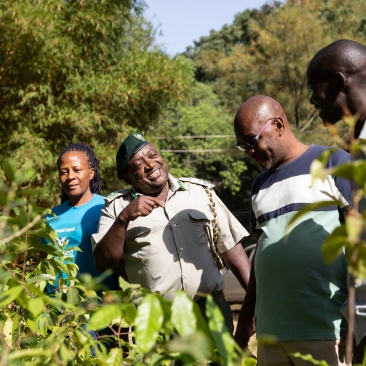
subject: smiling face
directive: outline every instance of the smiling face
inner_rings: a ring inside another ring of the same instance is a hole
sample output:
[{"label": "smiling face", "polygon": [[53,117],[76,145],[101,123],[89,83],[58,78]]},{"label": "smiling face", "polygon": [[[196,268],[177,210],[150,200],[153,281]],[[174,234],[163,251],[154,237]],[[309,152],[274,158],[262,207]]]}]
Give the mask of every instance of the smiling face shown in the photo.
[{"label": "smiling face", "polygon": [[137,191],[147,195],[155,196],[162,192],[168,182],[168,165],[153,145],[147,144],[132,157],[129,161],[123,175],[123,179],[134,187]]},{"label": "smiling face", "polygon": [[336,75],[326,77],[322,71],[310,67],[308,71],[308,85],[312,92],[310,99],[310,103],[319,110],[319,116],[323,121],[324,124],[329,123],[334,124],[342,119],[342,117],[345,113],[344,108],[347,108],[347,103],[346,98],[339,80]]},{"label": "smiling face", "polygon": [[89,201],[93,196],[90,190],[90,186],[89,185],[94,176],[94,169],[89,167],[89,163],[87,155],[84,152],[76,151],[65,152],[59,159],[58,164],[59,179],[63,190],[69,197],[69,202],[71,206],[79,206]]}]

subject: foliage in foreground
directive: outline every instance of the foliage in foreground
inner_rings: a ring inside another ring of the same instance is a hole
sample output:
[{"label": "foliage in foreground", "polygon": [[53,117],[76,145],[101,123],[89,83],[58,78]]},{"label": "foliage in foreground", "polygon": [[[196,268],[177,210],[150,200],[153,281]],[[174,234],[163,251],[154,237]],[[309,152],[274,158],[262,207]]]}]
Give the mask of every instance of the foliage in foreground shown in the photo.
[{"label": "foliage in foreground", "polygon": [[[333,126],[329,124],[328,128],[336,143],[351,154],[355,159],[354,161],[346,162],[337,167],[329,168],[325,168],[330,157],[335,152],[336,148],[325,151],[316,159],[312,163],[310,171],[312,175],[313,182],[318,179],[323,180],[329,175],[336,176],[350,180],[355,184],[353,189],[352,206],[353,210],[344,215],[344,222],[329,235],[323,244],[321,249],[325,263],[331,264],[340,254],[345,253],[348,273],[353,277],[355,281],[348,281],[348,319],[346,349],[346,359],[351,360],[354,341],[355,313],[355,282],[359,284],[366,280],[366,200],[366,140],[360,139],[353,139],[354,133],[354,127],[357,121],[357,117],[351,116],[344,116],[343,120],[349,131],[350,142],[344,142],[338,133],[337,129]],[[294,215],[288,226],[287,231],[292,225],[296,225],[296,221],[301,217],[310,211],[319,210],[330,204],[338,204],[341,208],[341,203],[337,201],[333,196],[329,195],[329,199],[320,202],[307,205]],[[312,359],[311,355],[301,355],[297,354],[296,357],[300,357],[308,360],[316,364],[324,364],[324,361],[319,362]],[[364,362],[366,359],[366,352],[364,352]]]},{"label": "foliage in foreground", "polygon": [[[75,264],[68,263],[64,247],[57,244],[57,236],[44,221],[44,216],[50,210],[40,211],[34,203],[33,196],[36,192],[29,190],[26,185],[35,176],[35,171],[26,165],[17,171],[14,162],[10,161],[3,166],[7,179],[0,187],[0,341],[1,365],[121,365],[122,363],[136,365],[169,365],[170,360],[180,360],[185,365],[204,365],[208,359],[224,365],[255,364],[254,359],[246,359],[238,350],[235,342],[225,327],[223,315],[211,297],[207,297],[206,312],[208,323],[204,320],[196,303],[183,292],[178,292],[171,303],[160,295],[126,282],[120,278],[121,291],[105,292],[99,297],[102,278],[93,279],[85,275],[80,282],[76,277],[77,269]],[[52,297],[44,294],[46,283],[52,284],[63,271],[68,274],[70,281],[58,277],[59,291]],[[115,339],[111,350],[106,347],[107,337],[100,334],[96,340],[93,335],[108,327]],[[133,326],[134,343],[126,342],[117,335]],[[47,260],[37,261],[40,250],[47,254]],[[40,244],[40,236],[48,240],[54,245]],[[129,356],[124,359],[123,346],[129,348]]]},{"label": "foliage in foreground", "polygon": [[[355,157],[354,161],[346,162],[337,167],[325,168],[330,157],[337,148],[330,149],[325,151],[316,159],[312,163],[310,172],[314,181],[318,179],[323,180],[329,175],[341,177],[355,182],[352,205],[356,212],[352,214],[345,215],[344,222],[331,233],[323,244],[322,249],[323,256],[326,263],[331,263],[345,250],[348,270],[358,281],[366,279],[366,244],[365,240],[366,212],[365,200],[366,194],[366,141],[358,138],[350,143],[345,143],[339,136],[334,126],[330,126],[329,128],[336,142]],[[332,204],[342,205],[333,197],[329,195],[329,197],[320,202],[307,205],[296,214],[289,223],[287,230],[293,225],[295,225],[297,220],[308,212],[314,210],[318,210],[327,205]],[[344,121],[351,132],[356,122],[355,118],[344,117]],[[360,214],[356,213],[358,210]]]}]

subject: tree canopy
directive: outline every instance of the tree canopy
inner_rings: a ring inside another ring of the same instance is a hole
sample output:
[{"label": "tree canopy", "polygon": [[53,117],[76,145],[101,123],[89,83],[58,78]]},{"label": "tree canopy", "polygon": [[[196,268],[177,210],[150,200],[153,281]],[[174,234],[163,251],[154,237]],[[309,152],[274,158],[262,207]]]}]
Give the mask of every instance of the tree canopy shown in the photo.
[{"label": "tree canopy", "polygon": [[260,9],[247,10],[236,15],[233,24],[224,26],[220,31],[214,31],[195,42],[195,46],[187,48],[185,55],[196,62],[196,78],[200,81],[212,85],[214,92],[219,96],[221,104],[234,113],[244,100],[256,94],[265,94],[276,98],[284,107],[287,115],[296,127],[303,128],[315,115],[308,101],[306,73],[308,63],[318,50],[335,40],[342,38],[350,38],[362,43],[365,39],[366,5],[363,1],[311,0],[289,0],[283,3],[277,2],[264,6]]},{"label": "tree canopy", "polygon": [[144,3],[133,0],[92,1],[78,0],[61,1],[56,0],[25,1],[16,0],[0,2],[0,81],[0,122],[1,160],[10,155],[21,164],[28,159],[32,160],[38,172],[34,185],[44,185],[43,196],[38,199],[46,204],[54,204],[58,190],[56,182],[55,167],[57,156],[68,143],[79,141],[87,142],[94,148],[103,164],[103,180],[106,191],[117,189],[114,155],[124,135],[133,130],[141,130],[155,126],[159,116],[166,106],[186,98],[192,81],[192,63],[182,57],[173,59],[162,53],[154,45],[154,31],[141,15]]}]

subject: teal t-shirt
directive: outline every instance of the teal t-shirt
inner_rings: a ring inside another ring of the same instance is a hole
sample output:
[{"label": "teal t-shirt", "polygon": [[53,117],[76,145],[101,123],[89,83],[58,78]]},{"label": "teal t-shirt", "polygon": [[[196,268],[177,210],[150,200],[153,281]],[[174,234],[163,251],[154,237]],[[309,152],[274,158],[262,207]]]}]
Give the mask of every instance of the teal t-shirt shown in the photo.
[{"label": "teal t-shirt", "polygon": [[[67,242],[66,251],[68,247],[79,247],[82,251],[67,251],[66,254],[70,262],[78,264],[79,270],[78,274],[85,273],[89,273],[93,277],[98,277],[101,273],[95,268],[92,251],[91,240],[91,235],[97,232],[101,211],[104,206],[104,199],[101,195],[94,194],[93,198],[85,204],[80,206],[69,206],[69,200],[52,209],[53,213],[58,216],[47,216],[48,222],[52,229],[57,232],[60,244]],[[118,288],[117,282],[113,275],[109,275],[102,283],[109,289],[114,290]],[[55,292],[55,287],[47,284],[46,292],[50,294]],[[67,278],[65,272],[62,277]]]}]

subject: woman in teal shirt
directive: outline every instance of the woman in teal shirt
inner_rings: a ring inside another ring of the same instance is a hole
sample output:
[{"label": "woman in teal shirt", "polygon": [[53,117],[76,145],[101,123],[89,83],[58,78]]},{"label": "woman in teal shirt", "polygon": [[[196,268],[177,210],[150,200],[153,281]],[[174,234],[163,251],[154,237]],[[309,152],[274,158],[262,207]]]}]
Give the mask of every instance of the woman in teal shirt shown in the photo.
[{"label": "woman in teal shirt", "polygon": [[[96,270],[93,259],[91,243],[91,235],[97,232],[101,209],[104,207],[104,198],[100,196],[101,186],[101,181],[99,171],[99,162],[93,150],[86,143],[75,143],[67,146],[61,153],[57,161],[58,174],[62,189],[61,198],[61,204],[51,209],[56,216],[48,216],[48,220],[49,224],[58,235],[58,241],[60,245],[66,245],[65,249],[65,253],[70,262],[77,264],[79,269],[78,274],[87,273],[94,277],[98,277],[101,273]],[[103,283],[107,289],[114,290],[118,288],[117,282],[112,274],[106,278]],[[46,290],[49,294],[54,293],[58,287],[57,280],[53,286],[48,284]],[[69,250],[66,248],[77,247],[83,251]],[[67,275],[63,273],[62,277],[67,279]]]}]

